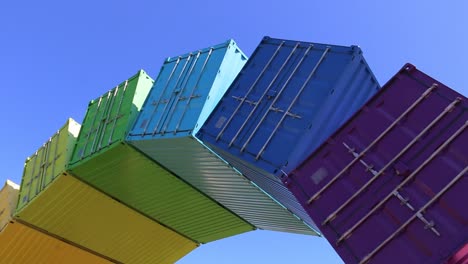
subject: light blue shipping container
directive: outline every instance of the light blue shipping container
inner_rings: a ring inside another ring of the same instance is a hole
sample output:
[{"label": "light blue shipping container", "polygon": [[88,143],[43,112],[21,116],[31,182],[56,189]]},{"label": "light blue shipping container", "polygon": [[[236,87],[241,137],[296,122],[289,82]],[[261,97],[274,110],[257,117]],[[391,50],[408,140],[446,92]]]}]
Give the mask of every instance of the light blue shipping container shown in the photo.
[{"label": "light blue shipping container", "polygon": [[317,235],[316,231],[304,222],[311,222],[310,219],[302,220],[272,198],[201,143],[194,135],[205,121],[246,62],[247,58],[232,39],[224,43],[177,57],[167,59],[163,65],[152,89],[136,121],[127,138],[128,142],[152,159],[219,203],[256,227],[262,229],[304,234]]},{"label": "light blue shipping container", "polygon": [[258,46],[249,60],[195,136],[235,168],[308,223],[314,225],[312,221],[307,220],[305,211],[297,200],[279,180],[280,175],[287,174],[305,159],[374,94],[379,90],[380,86],[364,58],[361,49],[357,46],[340,46],[265,37]]}]

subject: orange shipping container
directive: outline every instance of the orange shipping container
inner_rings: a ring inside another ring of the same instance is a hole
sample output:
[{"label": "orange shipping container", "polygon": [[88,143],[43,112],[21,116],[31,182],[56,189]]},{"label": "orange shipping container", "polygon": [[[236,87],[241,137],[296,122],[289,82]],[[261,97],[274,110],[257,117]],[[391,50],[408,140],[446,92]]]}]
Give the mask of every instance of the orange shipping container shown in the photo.
[{"label": "orange shipping container", "polygon": [[19,186],[8,180],[0,191],[0,262],[5,264],[38,263],[45,263],[50,264],[61,263],[80,264],[78,263],[102,264],[111,263],[109,261],[82,249],[74,246],[41,232],[31,228],[24,224],[13,220],[12,216],[17,202]]}]

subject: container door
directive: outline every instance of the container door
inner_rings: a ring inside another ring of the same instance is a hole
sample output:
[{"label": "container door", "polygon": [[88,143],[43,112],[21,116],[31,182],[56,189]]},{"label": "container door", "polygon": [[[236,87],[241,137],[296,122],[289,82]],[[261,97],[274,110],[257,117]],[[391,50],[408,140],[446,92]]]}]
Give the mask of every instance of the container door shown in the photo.
[{"label": "container door", "polygon": [[81,138],[78,143],[76,148],[77,152],[73,158],[73,162],[83,159],[123,138],[126,132],[128,126],[127,122],[129,113],[124,111],[132,108],[132,98],[126,95],[130,93],[131,86],[136,86],[135,82],[127,81],[111,90],[99,98],[90,102],[83,125]]},{"label": "container door", "polygon": [[295,145],[297,139],[307,127],[308,123],[304,121],[304,113],[312,113],[314,108],[319,109],[328,93],[326,83],[315,80],[311,88],[312,77],[316,78],[315,74],[330,49],[323,47],[317,47],[295,43],[295,45],[264,45],[255,55],[259,62],[248,66],[257,68],[254,78],[238,78],[237,88],[231,90],[227,103],[232,104],[234,111],[227,116],[218,120],[217,127],[221,128],[217,137],[226,134],[224,138],[228,139],[229,147],[236,147],[256,160],[264,160],[270,163],[275,167],[280,167],[287,162],[286,158]]},{"label": "container door", "polygon": [[164,135],[169,133],[174,135],[180,133],[187,135],[193,130],[199,115],[203,107],[217,74],[226,51],[225,48],[211,49],[190,54],[186,57],[182,58],[180,57],[164,65],[155,85],[158,89],[153,90],[148,104],[155,108],[149,117],[149,121],[144,122],[143,125],[148,122],[147,129],[144,134],[154,134]]},{"label": "container door", "polygon": [[98,149],[108,146],[115,142],[123,139],[127,132],[129,124],[128,123],[129,116],[131,111],[137,111],[132,103],[135,90],[137,85],[138,79],[131,80],[127,80],[119,86],[115,88],[110,98],[110,102],[103,114],[105,118],[101,120],[100,129],[98,143],[97,145]]},{"label": "container door", "polygon": [[19,211],[22,208],[35,196],[38,184],[39,173],[40,161],[41,157],[37,154],[43,154],[40,152],[36,152],[32,157],[28,158],[25,164],[22,180],[20,195],[17,207]]},{"label": "container door", "polygon": [[77,143],[76,150],[78,151],[77,155],[74,155],[74,162],[89,156],[97,150],[99,142],[99,134],[102,121],[105,115],[106,110],[110,101],[110,96],[112,95],[112,91],[109,92],[97,99],[90,102],[88,108],[83,124],[82,130],[80,136],[80,138],[84,137],[84,141],[80,139]]},{"label": "container door", "polygon": [[68,161],[67,145],[69,140],[68,129],[68,123],[58,132],[49,139],[33,156],[29,157],[25,164],[20,195],[17,207],[19,211],[23,207],[51,183],[59,174],[63,172]]},{"label": "container door", "polygon": [[315,221],[321,223],[320,229],[346,262],[356,263],[441,263],[441,257],[448,257],[457,248],[465,243],[468,238],[466,200],[468,165],[468,122],[466,98],[417,71],[411,66],[407,66],[385,86],[384,90],[370,101],[295,171],[283,177],[285,182],[302,203]]}]

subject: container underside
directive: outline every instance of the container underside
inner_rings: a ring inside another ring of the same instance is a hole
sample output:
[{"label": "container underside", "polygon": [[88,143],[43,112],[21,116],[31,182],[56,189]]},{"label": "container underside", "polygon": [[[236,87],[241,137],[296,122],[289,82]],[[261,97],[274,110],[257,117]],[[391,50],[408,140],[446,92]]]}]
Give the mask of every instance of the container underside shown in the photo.
[{"label": "container underside", "polygon": [[198,246],[191,241],[147,218],[105,195],[70,175],[61,174],[41,193],[17,214],[17,218],[41,229],[105,256],[123,263],[173,263]]}]

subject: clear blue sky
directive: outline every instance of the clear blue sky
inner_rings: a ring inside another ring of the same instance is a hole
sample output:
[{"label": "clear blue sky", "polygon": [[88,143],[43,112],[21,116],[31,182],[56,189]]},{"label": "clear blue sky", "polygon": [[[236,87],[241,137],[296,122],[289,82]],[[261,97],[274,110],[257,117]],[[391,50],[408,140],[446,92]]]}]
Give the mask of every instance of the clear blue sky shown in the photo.
[{"label": "clear blue sky", "polygon": [[[250,55],[263,36],[345,45],[359,45],[380,83],[384,84],[405,62],[411,62],[423,71],[468,96],[468,2],[464,0],[454,1],[406,1],[402,0],[384,1],[323,1],[307,0],[265,1],[245,0],[229,2],[220,0],[138,1],[102,0],[96,1],[28,1],[0,1],[0,78],[1,82],[0,135],[2,146],[0,153],[0,183],[8,178],[20,183],[24,160],[43,144],[70,117],[82,122],[89,100],[99,96],[142,68],[155,78],[165,57],[173,56],[222,42],[232,37],[246,54]],[[256,231],[201,246],[179,262],[184,264],[197,263],[343,263],[325,239],[321,238],[262,231]]]}]

